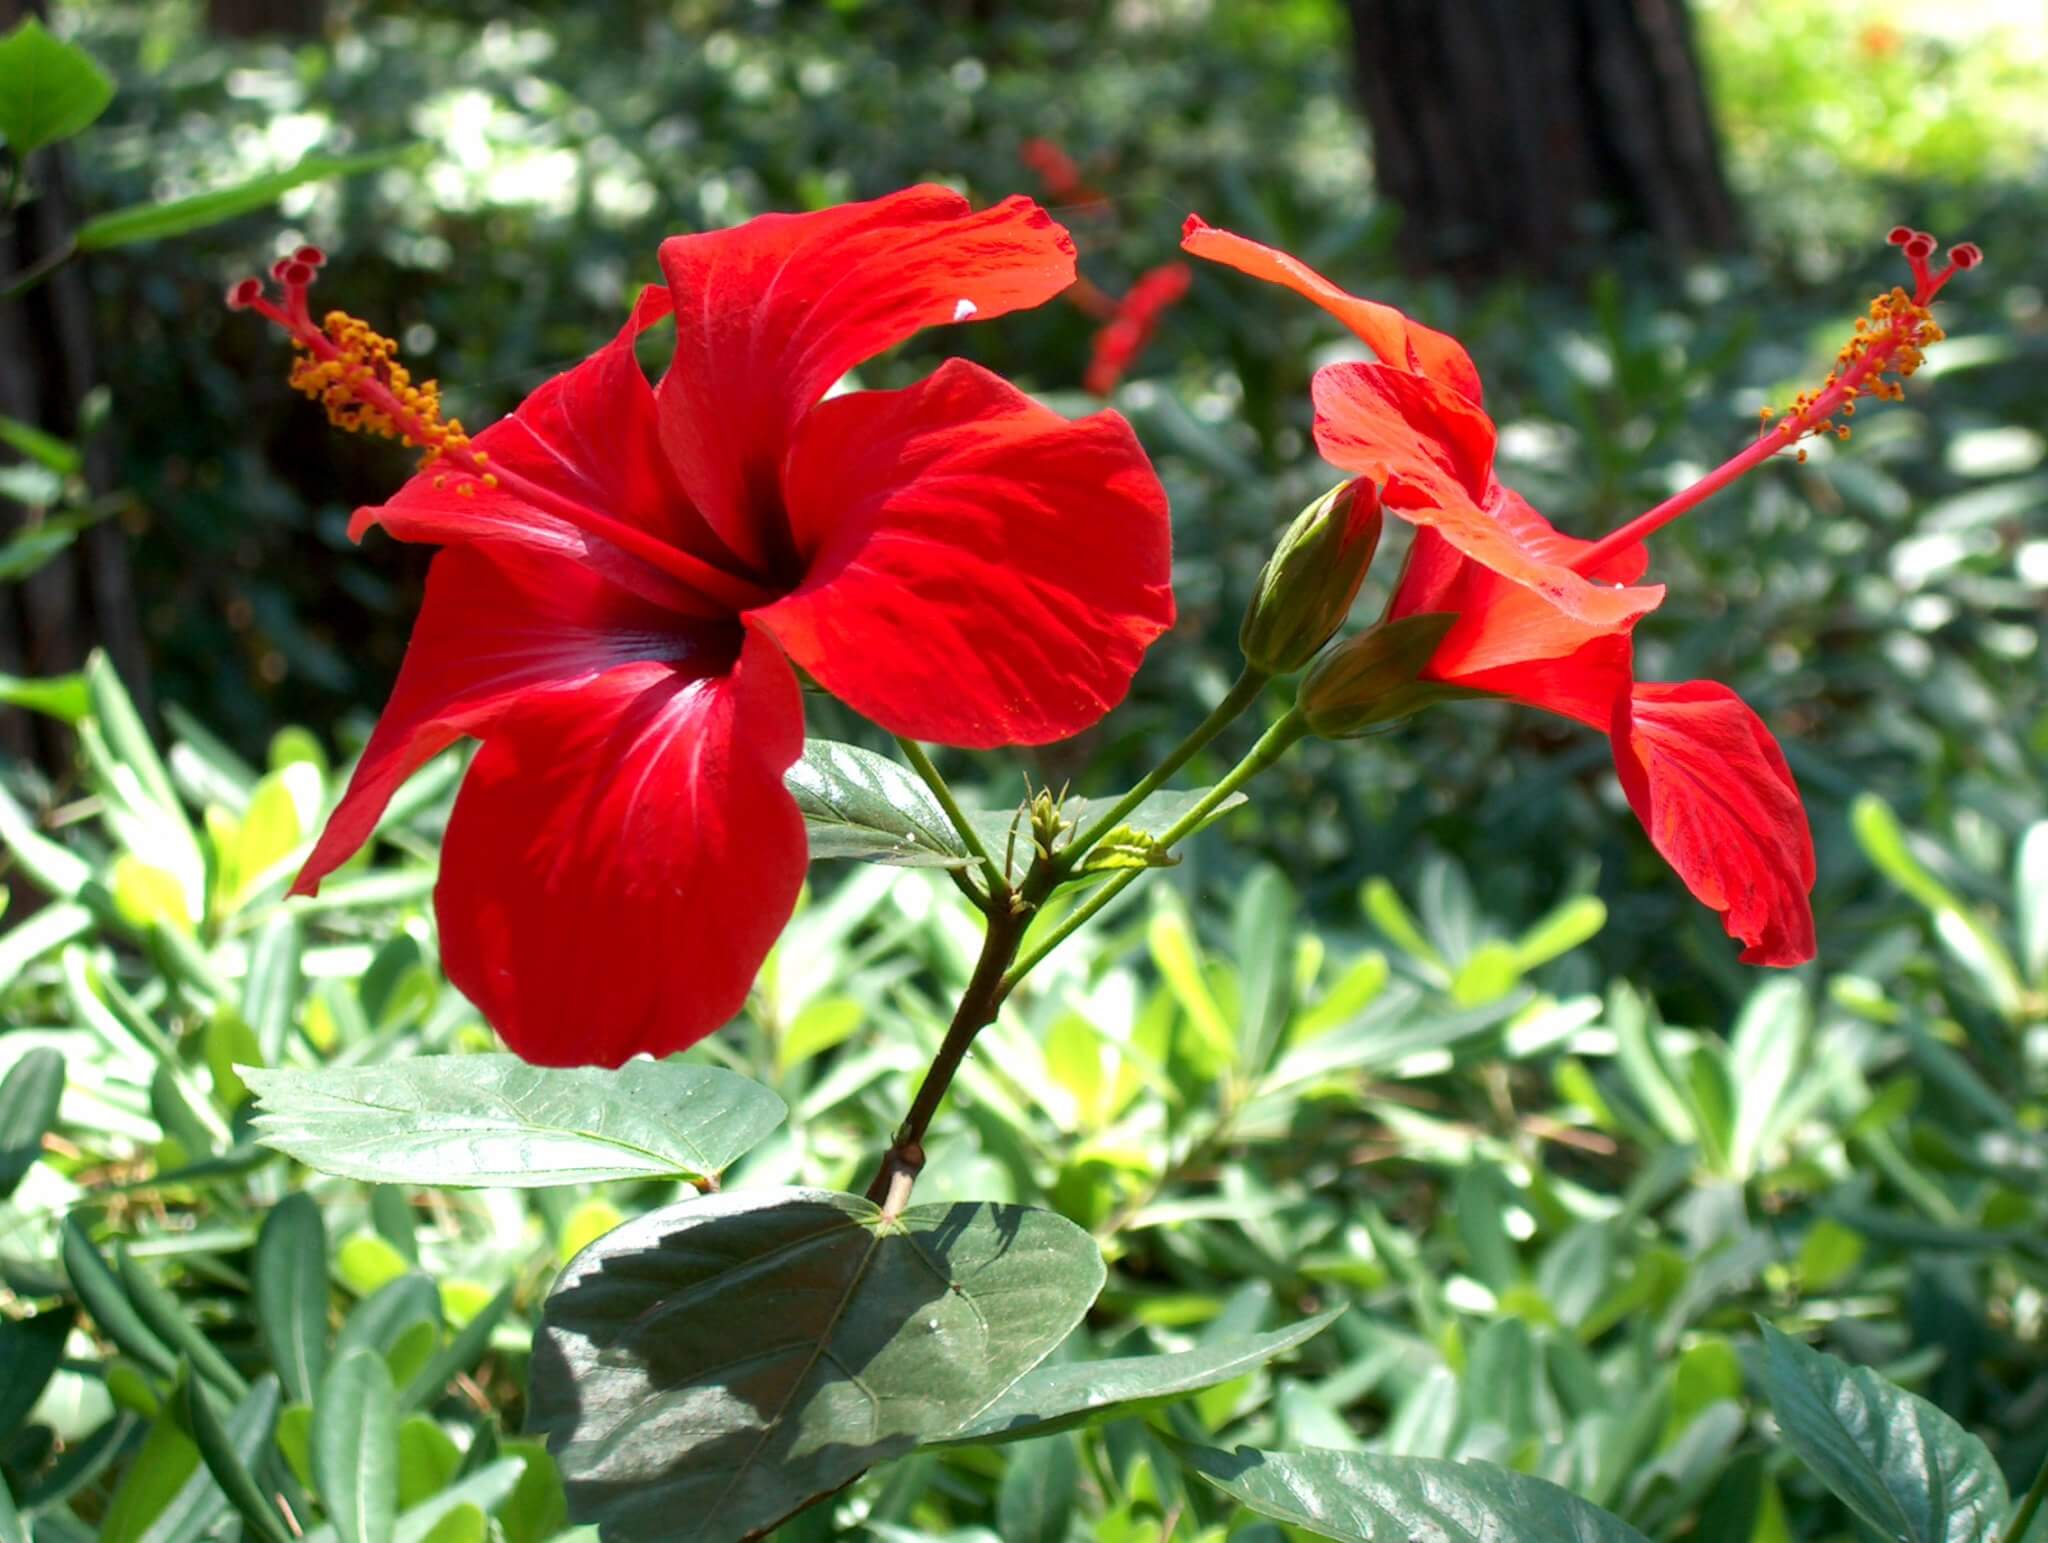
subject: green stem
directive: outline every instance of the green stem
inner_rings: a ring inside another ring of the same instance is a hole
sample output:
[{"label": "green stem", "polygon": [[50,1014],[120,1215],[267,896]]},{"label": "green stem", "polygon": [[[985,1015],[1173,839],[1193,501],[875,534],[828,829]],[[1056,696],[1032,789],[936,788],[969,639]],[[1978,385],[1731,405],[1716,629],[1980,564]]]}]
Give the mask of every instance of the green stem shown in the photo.
[{"label": "green stem", "polygon": [[[1175,824],[1156,839],[1157,850],[1164,852],[1202,826],[1211,814],[1252,778],[1272,764],[1308,732],[1305,718],[1294,709],[1268,730],[1240,762]],[[1011,967],[1001,981],[1001,996],[1005,998],[1020,980],[1073,932],[1097,914],[1149,869],[1133,868],[1118,874],[1065,918]]]},{"label": "green stem", "polygon": [[913,768],[931,791],[959,835],[965,849],[980,865],[989,885],[989,897],[992,904],[1008,889],[1008,878],[995,863],[946,782],[920,744],[909,738],[897,735],[897,743]]},{"label": "green stem", "polygon": [[2002,1543],[2023,1543],[2032,1522],[2048,1496],[2048,1459],[2044,1461],[2013,1519],[2003,1535]]},{"label": "green stem", "polygon": [[6,286],[0,289],[0,300],[11,300],[29,291],[75,256],[77,249],[73,240],[67,237],[64,243],[28,267],[2,281]]},{"label": "green stem", "polygon": [[1270,677],[1248,666],[1215,708],[1162,762],[1127,792],[1114,806],[1060,850],[1061,871],[1070,871],[1086,852],[1117,827],[1154,791],[1257,701]]}]

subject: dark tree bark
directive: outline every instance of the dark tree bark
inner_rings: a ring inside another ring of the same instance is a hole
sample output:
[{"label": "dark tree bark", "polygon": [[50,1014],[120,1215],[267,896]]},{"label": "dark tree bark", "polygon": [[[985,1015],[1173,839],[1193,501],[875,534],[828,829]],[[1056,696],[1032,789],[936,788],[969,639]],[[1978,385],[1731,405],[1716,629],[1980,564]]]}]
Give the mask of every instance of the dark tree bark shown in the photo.
[{"label": "dark tree bark", "polygon": [[[105,520],[82,533],[72,546],[21,584],[0,584],[0,672],[36,676],[77,669],[93,646],[105,647],[145,713],[150,702],[142,636],[124,533],[116,521]],[[80,406],[96,379],[93,301],[84,274],[74,263],[60,267],[39,286],[0,304],[0,412],[64,439],[78,439]],[[70,191],[65,147],[61,144],[32,153],[23,172],[34,192],[10,222],[0,219],[0,285],[62,250],[79,219]],[[22,712],[0,707],[0,753],[36,759],[53,768],[70,757],[68,732]],[[86,483],[95,495],[107,492],[117,480],[112,447],[101,434],[83,444]],[[10,29],[24,14],[43,11],[33,0],[0,0],[0,32]],[[28,511],[0,498],[0,541],[21,530]]]},{"label": "dark tree bark", "polygon": [[1349,0],[1360,98],[1370,127],[1379,188],[1402,212],[1402,256],[1417,266],[1473,278],[1513,271],[1569,271],[1575,245],[1620,231],[1642,232],[1672,252],[1731,247],[1739,235],[1683,0]]}]

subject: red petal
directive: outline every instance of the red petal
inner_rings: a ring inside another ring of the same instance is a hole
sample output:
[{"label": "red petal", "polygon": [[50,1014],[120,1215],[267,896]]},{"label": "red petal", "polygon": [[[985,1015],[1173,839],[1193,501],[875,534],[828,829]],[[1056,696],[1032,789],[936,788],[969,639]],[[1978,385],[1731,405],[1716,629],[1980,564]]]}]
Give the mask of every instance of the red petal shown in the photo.
[{"label": "red petal", "polygon": [[1745,943],[1744,963],[1788,966],[1806,962],[1815,954],[1815,928],[1808,897],[1816,877],[1813,843],[1794,779],[1779,747],[1758,716],[1727,687],[1706,680],[1671,684],[1638,684],[1631,699],[1618,704],[1611,731],[1619,776],[1629,800],[1655,845],[1699,900],[1723,915],[1726,931]]},{"label": "red petal", "polygon": [[1171,624],[1170,532],[1165,494],[1124,419],[1111,411],[1067,421],[976,365],[955,359],[918,385],[900,391],[856,393],[821,403],[805,421],[790,455],[785,500],[808,577],[792,595],[756,614],[827,689],[893,732],[973,748],[1056,740],[1095,722],[1121,699],[1147,645]]},{"label": "red petal", "polygon": [[637,334],[669,313],[668,291],[650,287],[617,337],[578,366],[543,383],[514,412],[474,437],[473,448],[486,456],[485,466],[530,482],[545,496],[538,501],[504,486],[492,487],[451,462],[437,462],[414,476],[385,504],[357,509],[349,529],[355,540],[374,524],[401,540],[446,543],[485,541],[514,544],[573,560],[656,602],[701,614],[731,614],[735,592],[712,581],[706,595],[704,568],[736,572],[739,566],[691,505],[661,448],[654,397],[632,351]]},{"label": "red petal", "polygon": [[[1561,613],[1570,621],[1597,632],[1621,631],[1660,601],[1662,589],[1600,587],[1528,545],[1517,534],[1525,514],[1486,506],[1498,488],[1492,477],[1494,426],[1481,410],[1455,392],[1420,375],[1378,364],[1337,364],[1318,371],[1313,384],[1316,440],[1323,456],[1333,464],[1381,483],[1383,507],[1440,534],[1444,541],[1489,573],[1533,593],[1528,605]],[[1429,549],[1415,583],[1437,589],[1450,577],[1439,552]]]},{"label": "red petal", "polygon": [[793,673],[772,642],[752,632],[728,673],[699,673],[653,662],[618,667],[572,692],[530,696],[498,721],[467,775],[447,830],[436,906],[446,972],[520,1056],[539,1065],[618,1064],[636,1053],[668,1054],[714,1031],[734,1015],[793,907],[804,876],[806,844],[802,818],[781,780],[804,740],[801,703]]},{"label": "red petal", "polygon": [[1198,216],[1190,215],[1185,223],[1182,246],[1187,251],[1292,290],[1319,305],[1345,325],[1386,364],[1397,369],[1415,371],[1454,390],[1478,405],[1483,399],[1480,377],[1468,354],[1454,338],[1413,321],[1394,307],[1352,296],[1289,254],[1205,224]]},{"label": "red petal", "polygon": [[1505,697],[1531,707],[1563,716],[1605,733],[1614,721],[1617,700],[1626,698],[1632,685],[1632,645],[1627,633],[1593,636],[1568,654],[1548,657],[1532,657],[1454,674],[1439,672],[1434,661],[1425,676],[1468,689]]},{"label": "red petal", "polygon": [[653,659],[679,659],[708,650],[730,653],[738,633],[734,623],[693,623],[614,588],[585,568],[547,560],[526,547],[452,547],[437,554],[430,566],[425,598],[396,685],[343,795],[294,886],[294,893],[316,893],[320,881],[368,840],[392,794],[416,768],[460,737],[478,734],[510,705],[531,693],[571,688],[625,662]]},{"label": "red petal", "polygon": [[1032,201],[1018,197],[977,213],[955,192],[923,185],[874,201],[798,215],[765,215],[729,230],[669,239],[661,247],[662,266],[676,300],[678,332],[674,362],[658,388],[664,443],[687,489],[726,542],[759,570],[772,570],[789,556],[775,503],[779,470],[795,423],[845,372],[931,325],[991,317],[1042,303],[1073,282],[1075,253],[1069,234]]}]

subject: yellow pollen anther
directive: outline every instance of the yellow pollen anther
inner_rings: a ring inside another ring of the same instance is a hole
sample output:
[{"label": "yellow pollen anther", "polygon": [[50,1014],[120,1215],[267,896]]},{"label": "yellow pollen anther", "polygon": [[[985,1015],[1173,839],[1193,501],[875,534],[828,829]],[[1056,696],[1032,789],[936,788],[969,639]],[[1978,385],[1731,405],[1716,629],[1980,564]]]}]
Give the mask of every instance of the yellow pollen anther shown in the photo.
[{"label": "yellow pollen anther", "polygon": [[[397,344],[357,318],[337,310],[327,313],[319,330],[336,351],[332,358],[320,358],[302,341],[289,377],[292,387],[324,406],[329,422],[339,428],[391,438],[424,451],[427,463],[469,443],[457,420],[442,421],[439,385],[433,381],[415,383],[406,367],[397,360]],[[397,406],[397,413],[368,400],[360,387],[379,386]]]}]

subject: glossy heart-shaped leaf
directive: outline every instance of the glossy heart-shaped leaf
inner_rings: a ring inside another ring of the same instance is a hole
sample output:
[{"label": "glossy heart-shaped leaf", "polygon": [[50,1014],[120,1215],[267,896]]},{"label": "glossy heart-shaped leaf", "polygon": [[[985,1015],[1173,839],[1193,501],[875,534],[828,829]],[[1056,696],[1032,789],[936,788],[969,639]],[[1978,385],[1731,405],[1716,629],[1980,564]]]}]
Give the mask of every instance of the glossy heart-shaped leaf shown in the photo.
[{"label": "glossy heart-shaped leaf", "polygon": [[477,1187],[544,1187],[624,1179],[714,1176],[779,1124],[787,1110],[767,1088],[723,1069],[683,1063],[631,1062],[615,1070],[533,1067],[510,1055],[424,1057],[375,1066],[303,1071],[237,1069],[260,1103],[255,1125],[262,1141],[321,1171],[370,1182]]},{"label": "glossy heart-shaped leaf", "polygon": [[1764,1386],[1786,1440],[1830,1490],[1883,1537],[1906,1543],[1983,1543],[1999,1537],[2008,1504],[2006,1482],[1984,1443],[1932,1404],[1891,1383],[1875,1372],[1808,1348],[1765,1324]]},{"label": "glossy heart-shaped leaf", "polygon": [[565,1269],[547,1303],[532,1368],[529,1426],[545,1434],[561,1468],[574,1520],[600,1525],[605,1539],[731,1540],[763,1530],[879,1462],[960,1429],[1057,1345],[1085,1314],[1105,1279],[1100,1252],[1085,1232],[1052,1212],[985,1204],[915,1206],[893,1220],[864,1198],[824,1190],[776,1190],[711,1196],[641,1216],[591,1245]]}]

